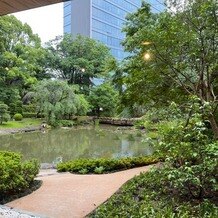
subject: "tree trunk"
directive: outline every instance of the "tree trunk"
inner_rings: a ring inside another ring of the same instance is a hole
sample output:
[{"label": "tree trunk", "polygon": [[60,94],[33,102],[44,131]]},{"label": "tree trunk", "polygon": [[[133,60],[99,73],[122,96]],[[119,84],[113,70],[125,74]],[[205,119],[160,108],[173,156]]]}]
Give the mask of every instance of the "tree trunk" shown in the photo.
[{"label": "tree trunk", "polygon": [[215,139],[218,139],[218,126],[215,118],[213,114],[209,117],[210,124],[214,135]]}]

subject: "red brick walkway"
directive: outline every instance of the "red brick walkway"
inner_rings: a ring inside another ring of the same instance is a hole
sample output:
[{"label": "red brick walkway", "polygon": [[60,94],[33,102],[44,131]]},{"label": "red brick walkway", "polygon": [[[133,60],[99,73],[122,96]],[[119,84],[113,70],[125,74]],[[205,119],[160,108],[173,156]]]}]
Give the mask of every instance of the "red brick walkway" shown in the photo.
[{"label": "red brick walkway", "polygon": [[79,218],[83,217],[88,214],[105,201],[112,195],[127,181],[135,176],[140,174],[140,172],[145,172],[149,170],[151,166],[147,166],[145,167],[141,167],[115,173],[102,175],[78,175],[67,173],[61,174],[47,175],[49,176],[44,175],[39,179],[43,180],[43,184],[41,188],[29,195],[22,198],[16,200],[7,204],[7,206],[22,210],[28,211],[33,213],[40,214],[50,218]]}]

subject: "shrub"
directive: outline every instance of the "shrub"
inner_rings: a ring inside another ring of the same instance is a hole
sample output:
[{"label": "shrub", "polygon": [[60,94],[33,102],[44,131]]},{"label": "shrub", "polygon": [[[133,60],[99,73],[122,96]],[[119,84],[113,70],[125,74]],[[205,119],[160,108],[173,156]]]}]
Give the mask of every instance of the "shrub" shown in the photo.
[{"label": "shrub", "polygon": [[27,112],[23,112],[23,118],[36,118],[37,117],[37,113]]},{"label": "shrub", "polygon": [[15,121],[21,121],[23,118],[24,117],[20,114],[18,113],[13,116],[13,117]]},{"label": "shrub", "polygon": [[104,171],[106,169],[102,166],[98,167],[97,166],[94,170],[95,173],[98,174],[102,174]]},{"label": "shrub", "polygon": [[22,106],[22,101],[19,100],[15,102],[9,104],[10,112],[10,113],[13,118],[13,115],[17,113],[21,113],[22,115],[23,111],[23,108],[22,110],[23,104]]},{"label": "shrub", "polygon": [[117,159],[102,159],[104,158],[96,159],[82,159],[74,160],[63,163],[57,164],[57,168],[59,172],[66,172],[66,171],[83,174],[86,173],[96,173],[98,174],[112,172],[114,171],[127,169],[157,163],[160,159],[154,156],[146,156],[144,157],[129,157]]},{"label": "shrub", "polygon": [[61,120],[60,123],[61,126],[66,127],[72,127],[73,125],[73,121],[67,120]]},{"label": "shrub", "polygon": [[8,106],[5,104],[1,102],[0,103],[0,124],[4,123],[2,122],[7,122],[10,118],[10,116],[8,110]]},{"label": "shrub", "polygon": [[213,197],[217,189],[216,183],[218,151],[218,141],[213,139],[211,134],[211,130],[207,127],[206,123],[203,119],[202,111],[204,110],[205,105],[199,105],[199,103],[194,103],[190,111],[191,112],[186,121],[181,120],[176,123],[178,124],[170,125],[163,125],[159,130],[162,136],[161,141],[157,146],[160,153],[165,155],[166,162],[165,167],[165,180],[163,180],[172,191],[178,195],[192,199],[197,199],[201,200],[208,197]]},{"label": "shrub", "polygon": [[72,127],[73,125],[73,121],[67,120],[55,120],[52,122],[50,122],[51,126],[55,128],[58,127]]},{"label": "shrub", "polygon": [[32,104],[27,104],[29,105],[23,105],[23,114],[24,112],[29,113],[35,113],[36,109],[36,105]]},{"label": "shrub", "polygon": [[37,161],[33,160],[22,162],[22,157],[20,154],[12,152],[4,151],[0,151],[0,201],[1,201],[5,198],[11,195],[17,194],[21,192],[30,187],[31,183],[33,182],[36,175],[38,174],[39,170],[39,165]]}]

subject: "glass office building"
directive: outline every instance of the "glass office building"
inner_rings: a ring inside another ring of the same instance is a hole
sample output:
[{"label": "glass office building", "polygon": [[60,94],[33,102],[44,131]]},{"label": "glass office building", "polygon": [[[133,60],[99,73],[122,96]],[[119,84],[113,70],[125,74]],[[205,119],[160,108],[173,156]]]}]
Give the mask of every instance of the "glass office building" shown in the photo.
[{"label": "glass office building", "polygon": [[[100,41],[109,47],[113,56],[119,60],[122,60],[126,55],[120,42],[125,38],[125,34],[121,32],[126,15],[135,11],[141,6],[141,0],[72,0],[64,3],[64,32],[69,33],[73,35],[81,34]],[[148,3],[150,3],[152,10],[157,13],[164,9],[164,0],[147,0]]]}]

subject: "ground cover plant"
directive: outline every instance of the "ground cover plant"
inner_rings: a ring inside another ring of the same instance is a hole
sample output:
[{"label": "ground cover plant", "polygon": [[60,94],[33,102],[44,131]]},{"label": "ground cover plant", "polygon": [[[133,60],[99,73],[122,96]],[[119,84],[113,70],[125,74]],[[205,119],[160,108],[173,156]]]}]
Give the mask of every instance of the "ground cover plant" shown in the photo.
[{"label": "ground cover plant", "polygon": [[187,218],[191,217],[202,218],[213,218],[218,216],[218,212],[217,205],[213,201],[209,199],[205,199],[199,202],[198,200],[185,199],[177,197],[172,190],[168,189],[166,182],[165,184],[166,175],[163,170],[158,169],[151,172],[146,173],[142,173],[141,175],[134,178],[128,182],[114,195],[105,203],[103,204],[87,217],[94,218],[114,218],[112,217],[121,218],[126,218],[130,217],[135,218],[143,217],[154,218],[169,218],[173,217],[178,218]]},{"label": "ground cover plant", "polygon": [[15,198],[26,191],[33,187],[34,185],[38,185],[38,183],[34,183],[34,180],[39,171],[39,163],[34,159],[27,161],[22,161],[22,156],[18,153],[11,152],[7,151],[0,151],[0,182],[1,180],[0,187],[0,203],[4,203],[11,199]]},{"label": "ground cover plant", "polygon": [[113,172],[115,171],[128,169],[136,167],[144,166],[152,164],[159,162],[159,158],[155,156],[144,156],[140,157],[128,157],[117,159],[106,159],[102,158],[96,159],[82,159],[74,160],[63,163],[58,164],[56,169],[60,172],[64,172],[68,171],[73,173],[86,174],[90,173],[99,174]]}]

